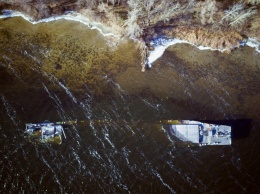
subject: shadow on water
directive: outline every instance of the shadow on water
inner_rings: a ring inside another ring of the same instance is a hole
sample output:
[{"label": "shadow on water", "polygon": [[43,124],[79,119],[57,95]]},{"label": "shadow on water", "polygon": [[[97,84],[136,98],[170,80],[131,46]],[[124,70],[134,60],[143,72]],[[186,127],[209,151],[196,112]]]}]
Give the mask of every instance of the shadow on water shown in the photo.
[{"label": "shadow on water", "polygon": [[[255,104],[259,101],[257,89],[259,71],[240,63],[226,60],[232,59],[232,55],[226,56],[209,52],[199,52],[189,46],[175,46],[158,61],[149,72],[141,73],[138,53],[131,43],[124,44],[117,50],[108,53],[104,42],[96,32],[85,29],[75,23],[60,21],[33,26],[26,24],[20,18],[12,18],[7,21],[1,21],[0,40],[1,47],[0,66],[0,167],[0,189],[2,193],[30,191],[34,192],[81,193],[93,191],[94,193],[176,193],[233,193],[242,189],[255,192],[258,188],[254,180],[259,174],[255,169],[260,161],[254,158],[258,155],[259,141],[259,130],[253,130],[259,109]],[[242,140],[231,146],[197,147],[179,146],[167,137],[161,125],[153,122],[163,119],[180,119],[216,119],[212,123],[219,119],[218,124],[232,125],[233,131],[233,138]],[[28,144],[22,136],[25,122],[40,122],[46,119],[51,121],[84,120],[92,120],[96,122],[87,122],[65,127],[66,138],[61,145],[37,144]],[[181,60],[177,57],[182,54],[187,58]]]}]

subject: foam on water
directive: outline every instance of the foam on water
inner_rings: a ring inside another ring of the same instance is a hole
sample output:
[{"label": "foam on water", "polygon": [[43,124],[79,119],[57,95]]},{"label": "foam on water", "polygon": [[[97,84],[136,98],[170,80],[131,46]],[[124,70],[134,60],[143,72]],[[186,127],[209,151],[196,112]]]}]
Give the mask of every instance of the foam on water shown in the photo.
[{"label": "foam on water", "polygon": [[154,174],[155,172],[155,174],[159,179],[164,186],[168,188],[171,192],[172,193],[176,193],[168,184],[164,182],[164,181],[159,173],[155,171]]},{"label": "foam on water", "polygon": [[51,93],[48,89],[44,84],[42,84],[44,88],[44,89],[48,94],[49,97],[54,101],[56,105],[57,111],[60,117],[61,118],[65,119],[64,114],[65,116],[65,111],[63,110],[61,101],[60,100],[57,96],[58,95],[53,94],[53,96]]},{"label": "foam on water", "polygon": [[4,95],[0,93],[0,97],[2,98],[0,98],[3,104],[4,104],[5,110],[8,116],[12,121],[15,126],[17,126],[17,124],[16,119],[17,121],[16,115],[16,111],[12,106],[7,100],[5,96]]},{"label": "foam on water", "polygon": [[[202,193],[222,191],[227,188],[237,185],[234,189],[244,189],[252,185],[249,181],[253,182],[246,173],[248,169],[240,168],[244,161],[240,162],[238,145],[233,146],[234,152],[230,154],[229,148],[222,148],[208,151],[203,148],[183,148],[176,145],[176,149],[173,141],[167,134],[165,129],[158,130],[149,124],[136,125],[135,120],[137,111],[142,111],[142,114],[149,114],[151,110],[162,111],[164,104],[158,104],[156,100],[150,100],[150,98],[138,98],[138,106],[133,107],[137,109],[133,111],[127,107],[136,100],[127,98],[124,90],[110,78],[106,78],[119,94],[120,103],[124,104],[129,114],[133,116],[131,121],[124,120],[119,124],[112,122],[101,122],[97,125],[91,120],[89,126],[74,125],[68,128],[68,140],[58,147],[51,145],[37,145],[33,147],[25,143],[17,146],[13,137],[7,138],[9,133],[4,130],[5,121],[0,123],[1,136],[5,143],[0,151],[4,157],[0,160],[1,165],[0,170],[0,179],[2,183],[2,192],[14,192],[21,188],[22,192],[27,191],[36,192],[83,192],[87,190],[94,190],[99,193],[145,193],[156,192],[161,193],[198,192]],[[54,76],[42,71],[37,65],[30,68],[46,78],[55,86],[61,87],[63,93],[53,91],[49,84],[42,83],[42,88],[53,102],[57,111],[68,118],[63,120],[70,120],[70,113],[64,113],[65,107],[64,94],[68,96],[75,106],[83,108],[87,114],[88,119],[92,117],[92,112],[100,117],[105,116],[105,120],[120,119],[123,115],[119,104],[115,99],[100,105],[104,108],[100,112],[95,112],[95,107],[91,104],[92,100],[91,91],[85,95],[86,100],[82,102],[79,98]],[[0,93],[0,101],[4,111],[0,114],[7,114],[9,123],[19,118],[19,106],[5,95]],[[224,95],[219,100],[213,89],[207,92],[217,108],[218,103],[222,107],[229,106],[229,92],[222,88]],[[221,181],[212,184],[211,179],[215,172],[221,177],[229,177],[225,181],[226,185]],[[190,95],[194,92],[184,83],[178,82],[185,90],[185,94]],[[164,131],[168,137],[161,139],[160,137]],[[189,81],[189,76],[182,72],[183,77]],[[210,88],[215,87],[214,79]],[[15,174],[20,174],[20,178],[16,178]],[[143,105],[148,108],[142,110]],[[245,184],[242,180],[249,180]],[[223,168],[217,169],[220,164]],[[19,137],[17,132],[14,137]],[[220,155],[226,155],[222,159]],[[173,145],[167,146],[170,142]],[[151,186],[151,191],[147,187]],[[8,151],[8,155],[4,153]]]}]

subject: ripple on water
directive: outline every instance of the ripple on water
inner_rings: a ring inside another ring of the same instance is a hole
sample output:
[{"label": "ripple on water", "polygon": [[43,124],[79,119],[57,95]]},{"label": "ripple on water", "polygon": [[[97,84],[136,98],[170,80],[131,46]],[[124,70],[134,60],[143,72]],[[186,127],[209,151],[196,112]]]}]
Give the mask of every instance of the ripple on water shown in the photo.
[{"label": "ripple on water", "polygon": [[[244,48],[229,55],[225,55],[215,52],[200,51],[193,47],[182,44],[168,49],[160,60],[156,61],[150,71],[142,73],[140,68],[138,51],[134,50],[134,44],[130,42],[119,45],[117,50],[110,51],[101,35],[88,29],[80,24],[69,21],[57,21],[33,25],[19,18],[11,18],[7,20],[0,20],[0,44],[5,46],[0,48],[0,76],[0,123],[0,179],[2,192],[64,192],[73,193],[78,192],[115,193],[172,193],[189,192],[200,193],[234,191],[257,191],[258,186],[254,181],[258,174],[254,171],[258,161],[256,157],[259,145],[259,130],[253,130],[250,137],[233,141],[232,147],[189,147],[166,134],[158,120],[172,118],[203,118],[219,119],[249,117],[258,119],[251,109],[257,112],[258,78],[258,63],[252,50]],[[46,119],[53,121],[78,119],[78,124],[66,127],[65,132],[67,137],[61,145],[51,144],[34,144],[26,141],[23,137],[24,123],[41,121]],[[241,99],[245,101],[244,106],[240,104]],[[247,55],[251,55],[250,60],[246,60]]]}]

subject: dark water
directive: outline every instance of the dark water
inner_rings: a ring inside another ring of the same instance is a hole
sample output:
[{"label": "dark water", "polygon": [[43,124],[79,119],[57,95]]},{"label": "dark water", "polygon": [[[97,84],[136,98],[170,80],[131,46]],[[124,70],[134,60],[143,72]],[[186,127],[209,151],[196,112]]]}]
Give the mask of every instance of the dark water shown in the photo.
[{"label": "dark water", "polygon": [[[58,21],[45,24],[32,25],[19,18],[0,20],[0,153],[0,193],[172,193],[259,193],[259,185],[259,112],[260,108],[259,101],[259,56],[252,49],[242,48],[228,55],[207,51],[200,51],[188,45],[177,45],[167,50],[162,58],[156,62],[151,70],[142,74],[139,62],[140,57],[132,42],[122,43],[117,50],[109,50],[103,37],[95,31],[91,31],[76,22]],[[159,122],[162,119],[180,119],[232,120],[239,133],[233,141],[231,146],[199,147],[177,142],[168,136]],[[25,140],[23,131],[27,122],[39,122],[47,119],[51,121],[65,121],[77,119],[84,122],[65,128],[66,138],[61,145],[51,144],[35,144]],[[248,121],[236,124],[237,119]]]}]

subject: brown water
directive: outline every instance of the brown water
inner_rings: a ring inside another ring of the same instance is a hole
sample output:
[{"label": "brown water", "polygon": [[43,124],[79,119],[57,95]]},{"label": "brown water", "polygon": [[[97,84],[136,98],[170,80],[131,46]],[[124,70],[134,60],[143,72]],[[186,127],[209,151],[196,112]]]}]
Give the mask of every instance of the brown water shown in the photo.
[{"label": "brown water", "polygon": [[[228,55],[210,51],[201,51],[189,45],[183,44],[172,46],[164,53],[163,57],[154,63],[152,69],[141,73],[140,57],[133,42],[125,41],[115,50],[108,47],[106,39],[95,30],[90,30],[80,23],[62,20],[33,25],[20,18],[0,19],[0,143],[0,179],[1,183],[0,190],[4,193],[40,192],[75,193],[81,192],[90,193],[242,193],[259,193],[259,132],[260,92],[259,88],[260,58],[253,49],[247,47],[241,48]],[[233,139],[232,146],[203,147],[191,146],[177,142],[167,135],[158,121],[162,119],[180,119],[231,120],[240,135]],[[65,129],[67,138],[61,146],[50,144],[34,144],[26,141],[23,132],[26,122],[39,122],[47,119],[51,121],[84,120],[85,122]],[[244,119],[237,125],[236,119]]]}]

